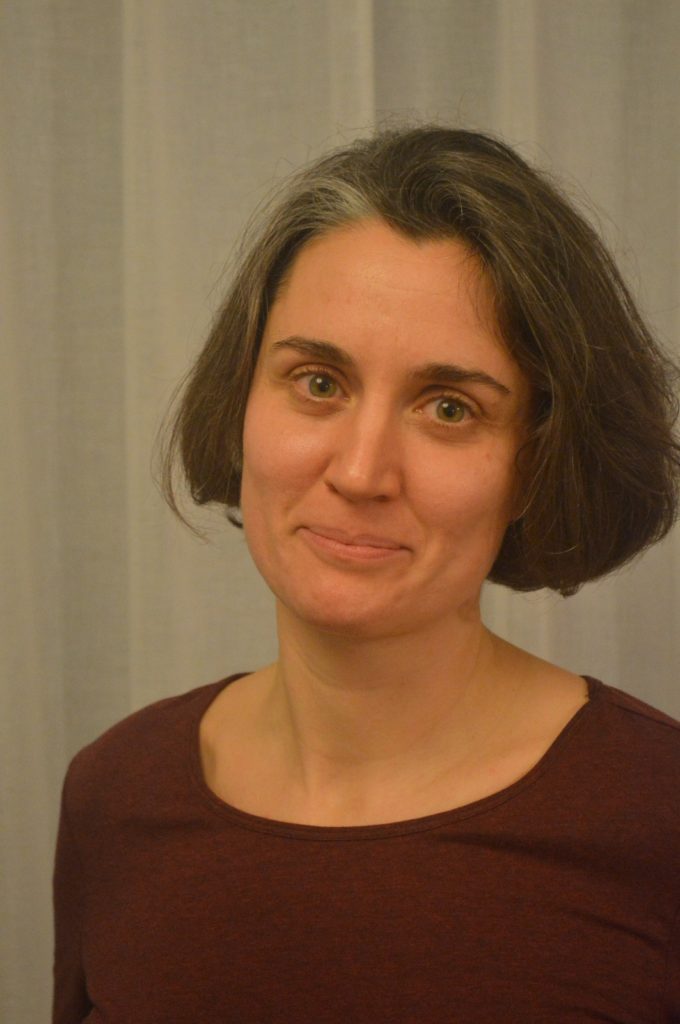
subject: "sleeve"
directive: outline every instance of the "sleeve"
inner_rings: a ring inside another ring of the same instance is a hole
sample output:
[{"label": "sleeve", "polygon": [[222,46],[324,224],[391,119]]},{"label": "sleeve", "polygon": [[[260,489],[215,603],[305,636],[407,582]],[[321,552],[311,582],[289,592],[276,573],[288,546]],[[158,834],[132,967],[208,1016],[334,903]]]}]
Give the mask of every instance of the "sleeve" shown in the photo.
[{"label": "sleeve", "polygon": [[92,1007],[87,992],[81,949],[81,937],[84,906],[84,877],[80,858],[66,808],[66,781],[63,788],[53,876],[54,934],[53,1005],[52,1024],[82,1024]]},{"label": "sleeve", "polygon": [[672,1024],[680,1024],[680,906],[675,916],[668,947],[666,974],[666,986],[665,1001],[666,1019]]}]

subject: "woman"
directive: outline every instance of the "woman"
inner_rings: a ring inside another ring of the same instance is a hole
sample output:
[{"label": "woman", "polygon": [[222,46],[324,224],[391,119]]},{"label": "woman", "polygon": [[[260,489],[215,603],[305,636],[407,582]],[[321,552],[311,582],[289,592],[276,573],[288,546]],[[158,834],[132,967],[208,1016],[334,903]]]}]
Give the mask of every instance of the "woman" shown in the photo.
[{"label": "woman", "polygon": [[166,453],[166,490],[173,509],[172,466],[176,451],[196,503],[219,502],[242,527],[255,563],[277,599],[279,655],[275,663],[156,703],[120,722],[73,759],[65,783],[55,874],[56,940],[54,1021],[160,1022],[552,1022],[680,1020],[679,824],[680,738],[676,721],[612,686],[549,664],[491,634],[480,620],[480,591],[486,578],[522,591],[547,587],[566,595],[613,570],[668,532],[675,518],[680,449],[673,437],[672,368],[650,337],[613,263],[592,230],[551,184],[502,143],[482,134],[427,126],[387,130],[328,155],[294,177],[244,245],[236,278],[185,390]]}]

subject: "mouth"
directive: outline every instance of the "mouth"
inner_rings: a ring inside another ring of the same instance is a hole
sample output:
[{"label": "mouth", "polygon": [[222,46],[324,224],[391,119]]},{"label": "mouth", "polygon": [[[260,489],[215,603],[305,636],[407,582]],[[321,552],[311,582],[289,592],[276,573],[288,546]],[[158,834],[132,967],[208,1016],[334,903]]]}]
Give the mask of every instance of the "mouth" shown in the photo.
[{"label": "mouth", "polygon": [[383,560],[404,554],[409,550],[397,541],[388,537],[366,534],[352,535],[344,531],[323,526],[300,527],[298,531],[306,542],[316,550],[320,550],[341,558],[375,561]]}]

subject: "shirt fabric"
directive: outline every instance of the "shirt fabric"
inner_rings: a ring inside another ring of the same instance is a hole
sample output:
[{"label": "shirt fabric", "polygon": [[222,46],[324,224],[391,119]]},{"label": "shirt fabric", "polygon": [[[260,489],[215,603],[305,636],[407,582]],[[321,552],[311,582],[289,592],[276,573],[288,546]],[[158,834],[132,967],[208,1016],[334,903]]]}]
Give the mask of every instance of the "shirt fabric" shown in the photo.
[{"label": "shirt fabric", "polygon": [[379,825],[335,827],[278,822],[231,807],[209,789],[200,767],[199,724],[212,699],[240,674],[145,707],[117,724],[73,757],[64,782],[54,878],[56,944],[53,1024],[198,1024],[203,1021],[242,1024],[408,1024],[426,1022],[465,1024],[602,1022],[642,1024],[680,1022],[680,723],[630,695],[587,676],[589,697],[532,770],[506,789],[465,806],[420,818]]}]

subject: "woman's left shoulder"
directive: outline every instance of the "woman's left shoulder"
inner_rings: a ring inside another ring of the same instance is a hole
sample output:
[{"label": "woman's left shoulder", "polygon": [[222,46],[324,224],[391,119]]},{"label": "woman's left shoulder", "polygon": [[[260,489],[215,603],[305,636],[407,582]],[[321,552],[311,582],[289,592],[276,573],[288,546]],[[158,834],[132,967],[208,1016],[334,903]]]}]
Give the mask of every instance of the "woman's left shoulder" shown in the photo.
[{"label": "woman's left shoulder", "polygon": [[657,741],[669,743],[671,747],[676,747],[680,742],[680,721],[668,713],[632,694],[617,687],[587,676],[591,700],[599,698],[613,720],[623,729],[628,729],[642,736],[654,737]]},{"label": "woman's left shoulder", "polygon": [[635,695],[591,677],[585,677],[589,685],[590,699],[590,727],[583,730],[582,739],[590,748],[593,764],[597,764],[603,777],[609,777],[614,788],[640,804],[651,808],[655,806],[673,812],[673,817],[678,818],[680,783],[680,721]]}]

